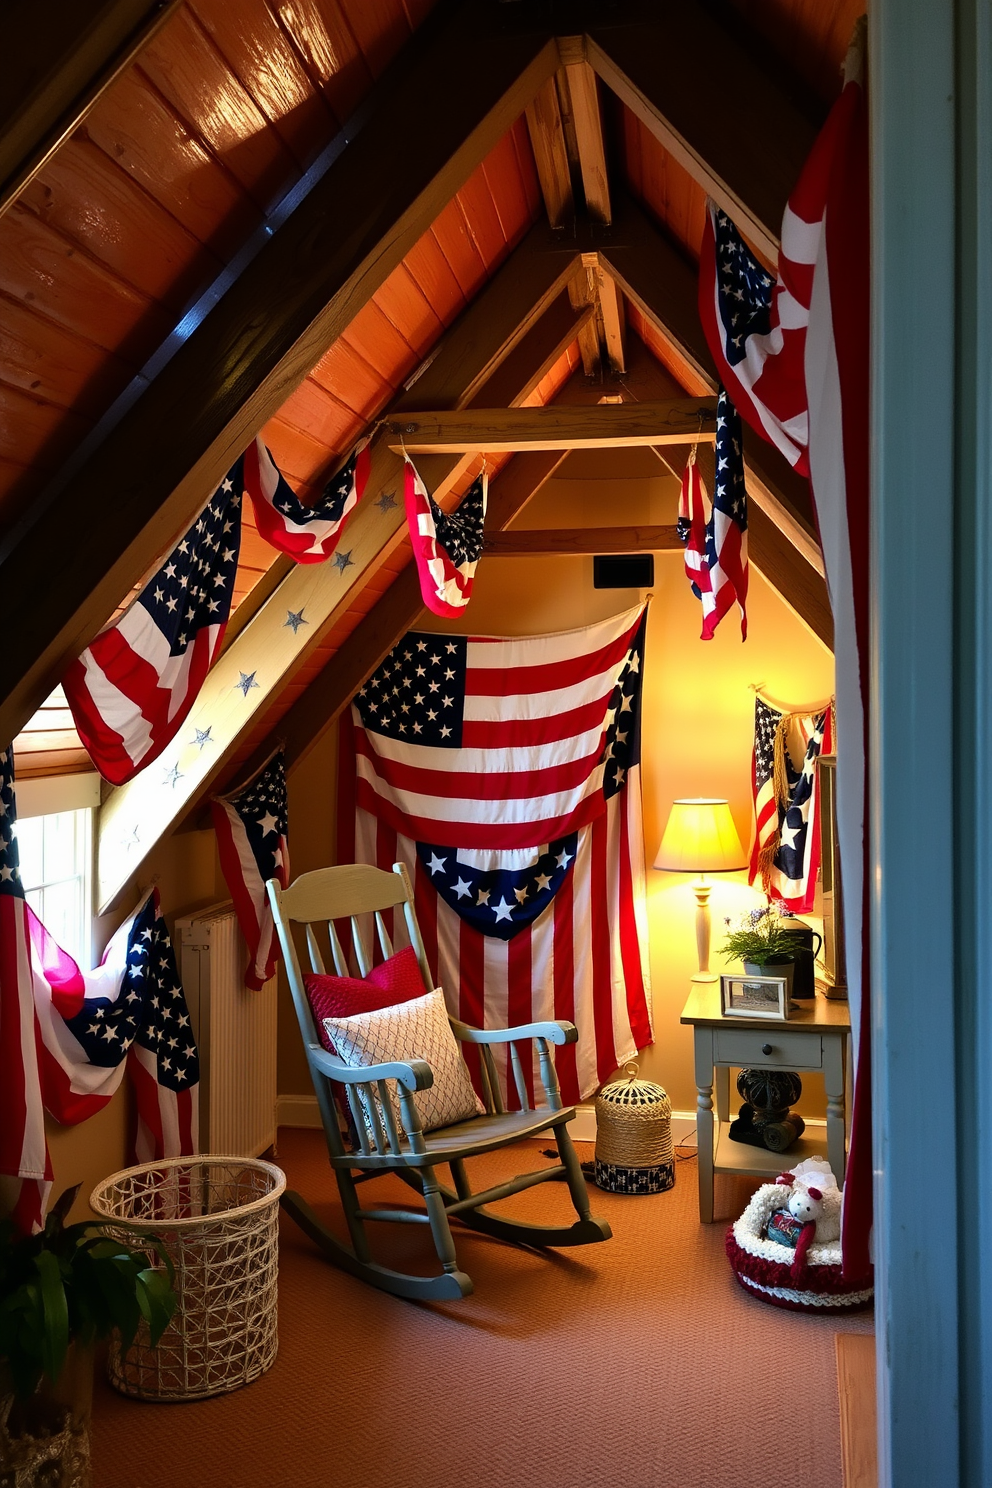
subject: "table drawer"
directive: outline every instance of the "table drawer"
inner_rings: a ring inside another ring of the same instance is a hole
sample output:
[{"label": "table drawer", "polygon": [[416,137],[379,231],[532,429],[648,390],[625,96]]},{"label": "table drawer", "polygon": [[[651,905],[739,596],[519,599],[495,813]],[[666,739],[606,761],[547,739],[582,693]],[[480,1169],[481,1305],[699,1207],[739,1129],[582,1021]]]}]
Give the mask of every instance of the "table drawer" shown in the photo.
[{"label": "table drawer", "polygon": [[780,1024],[764,1030],[720,1028],[714,1031],[714,1063],[739,1067],[802,1069],[818,1069],[822,1067],[822,1040],[820,1034],[783,1030]]}]

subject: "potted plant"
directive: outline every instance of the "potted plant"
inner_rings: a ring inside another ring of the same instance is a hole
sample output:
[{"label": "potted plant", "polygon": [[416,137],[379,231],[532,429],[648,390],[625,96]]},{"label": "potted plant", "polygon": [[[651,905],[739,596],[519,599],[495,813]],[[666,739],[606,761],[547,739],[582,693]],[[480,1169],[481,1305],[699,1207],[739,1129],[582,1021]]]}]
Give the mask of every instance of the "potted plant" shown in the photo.
[{"label": "potted plant", "polygon": [[[12,1483],[43,1481],[64,1488],[84,1488],[89,1481],[88,1425],[91,1400],[93,1345],[118,1329],[127,1348],[144,1318],[154,1346],[175,1310],[174,1265],[157,1238],[134,1229],[133,1245],[109,1237],[92,1220],[69,1225],[64,1223],[78,1192],[78,1186],[65,1192],[48,1213],[43,1231],[33,1235],[20,1234],[11,1219],[0,1220],[0,1473],[8,1472]],[[160,1264],[150,1265],[149,1252],[154,1252]]]},{"label": "potted plant", "polygon": [[750,975],[783,975],[787,978],[790,997],[797,945],[793,931],[782,926],[781,915],[770,904],[754,908],[740,919],[735,926],[730,917],[724,917],[728,931],[722,948],[726,961],[743,961],[745,972]]}]

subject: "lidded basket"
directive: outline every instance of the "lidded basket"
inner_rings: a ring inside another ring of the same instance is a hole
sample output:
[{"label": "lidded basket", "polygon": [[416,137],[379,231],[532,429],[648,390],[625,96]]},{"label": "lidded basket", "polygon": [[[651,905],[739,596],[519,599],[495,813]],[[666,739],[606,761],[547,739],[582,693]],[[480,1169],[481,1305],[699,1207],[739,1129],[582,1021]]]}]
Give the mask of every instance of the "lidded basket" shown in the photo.
[{"label": "lidded basket", "polygon": [[595,1181],[600,1188],[616,1193],[645,1194],[663,1192],[675,1186],[675,1167],[671,1131],[671,1101],[661,1085],[636,1078],[638,1066],[633,1061],[623,1067],[628,1078],[608,1084],[595,1099],[597,1130],[595,1154]]}]

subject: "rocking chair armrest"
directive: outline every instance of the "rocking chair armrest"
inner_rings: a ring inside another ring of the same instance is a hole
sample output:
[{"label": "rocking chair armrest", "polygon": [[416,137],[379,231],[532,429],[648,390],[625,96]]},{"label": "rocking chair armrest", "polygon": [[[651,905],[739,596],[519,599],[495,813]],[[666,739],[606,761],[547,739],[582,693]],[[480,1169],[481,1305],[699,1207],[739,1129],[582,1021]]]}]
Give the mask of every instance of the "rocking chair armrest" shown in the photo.
[{"label": "rocking chair armrest", "polygon": [[411,1092],[430,1088],[433,1084],[433,1071],[426,1061],[418,1059],[402,1062],[397,1061],[367,1066],[351,1066],[336,1060],[318,1045],[310,1044],[308,1049],[311,1065],[327,1077],[343,1084],[365,1084],[387,1079],[395,1079]]},{"label": "rocking chair armrest", "polygon": [[484,1030],[475,1028],[451,1017],[450,1021],[455,1036],[459,1041],[476,1044],[495,1044],[515,1042],[527,1039],[543,1038],[557,1045],[568,1045],[576,1042],[578,1035],[575,1025],[565,1020],[540,1022],[503,1029]]}]

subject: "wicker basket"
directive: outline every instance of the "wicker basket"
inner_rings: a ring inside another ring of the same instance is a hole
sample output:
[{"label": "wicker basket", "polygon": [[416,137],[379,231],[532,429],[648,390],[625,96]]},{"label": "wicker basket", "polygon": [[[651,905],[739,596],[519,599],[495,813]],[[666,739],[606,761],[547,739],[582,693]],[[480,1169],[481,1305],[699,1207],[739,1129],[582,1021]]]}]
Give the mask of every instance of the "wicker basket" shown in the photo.
[{"label": "wicker basket", "polygon": [[636,1079],[638,1065],[632,1062],[624,1067],[628,1078],[605,1086],[595,1101],[597,1129],[595,1156],[595,1180],[599,1187],[615,1193],[645,1194],[663,1192],[675,1186],[675,1167],[671,1133],[671,1101],[660,1085]]},{"label": "wicker basket", "polygon": [[[156,1348],[151,1348],[144,1328],[125,1355],[112,1343],[108,1359],[109,1380],[120,1393],[141,1399],[167,1401],[200,1399],[233,1390],[263,1374],[275,1360],[278,1346],[277,1325],[278,1204],[286,1179],[277,1167],[262,1160],[218,1155],[162,1160],[118,1172],[99,1184],[90,1197],[91,1207],[106,1220],[127,1222],[159,1236],[176,1267],[177,1311]],[[131,1238],[127,1227],[108,1223],[106,1232],[122,1239]]]}]

